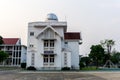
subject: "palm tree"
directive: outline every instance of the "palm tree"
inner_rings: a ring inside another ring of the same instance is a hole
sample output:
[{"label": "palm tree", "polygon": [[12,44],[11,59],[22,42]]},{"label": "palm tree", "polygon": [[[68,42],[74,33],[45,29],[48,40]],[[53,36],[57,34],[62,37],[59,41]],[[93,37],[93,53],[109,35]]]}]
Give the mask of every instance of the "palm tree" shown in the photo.
[{"label": "palm tree", "polygon": [[105,48],[106,48],[107,53],[108,55],[108,59],[105,64],[104,66],[106,66],[108,63],[108,67],[111,67],[111,65],[115,66],[114,65],[111,61],[111,59],[110,61],[112,47],[115,45],[115,41],[106,39],[105,41],[101,41],[101,45]]},{"label": "palm tree", "polygon": [[105,47],[106,47],[107,51],[107,54],[111,55],[109,54],[111,54],[111,50],[114,45],[115,45],[115,41],[106,39],[105,41],[101,41],[102,46]]}]

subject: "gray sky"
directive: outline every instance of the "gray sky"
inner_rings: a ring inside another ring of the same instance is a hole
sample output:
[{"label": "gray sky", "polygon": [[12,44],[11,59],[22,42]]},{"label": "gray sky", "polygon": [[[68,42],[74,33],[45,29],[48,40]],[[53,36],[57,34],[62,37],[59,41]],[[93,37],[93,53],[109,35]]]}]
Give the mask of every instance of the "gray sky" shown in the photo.
[{"label": "gray sky", "polygon": [[100,40],[108,39],[112,39],[114,40],[116,45],[114,46],[118,52],[119,50],[120,52],[120,0],[0,0],[0,35],[4,37],[18,37],[22,39],[22,44],[25,44],[26,46],[27,40],[27,32],[28,22],[40,21],[44,21],[47,14],[53,12],[51,13],[55,13],[58,17],[59,21],[63,21],[67,20],[68,26],[68,31],[79,32],[83,33],[82,34],[83,43],[80,47],[80,54],[88,54],[90,50],[90,46],[93,44],[97,44],[101,41]]}]

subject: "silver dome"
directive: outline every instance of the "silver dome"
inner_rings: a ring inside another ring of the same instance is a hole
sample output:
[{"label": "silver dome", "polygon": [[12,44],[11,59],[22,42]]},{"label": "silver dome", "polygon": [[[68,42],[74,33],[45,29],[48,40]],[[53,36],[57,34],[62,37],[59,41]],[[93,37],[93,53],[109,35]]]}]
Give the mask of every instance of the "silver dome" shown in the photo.
[{"label": "silver dome", "polygon": [[53,20],[58,21],[58,20],[57,16],[53,13],[49,13],[48,15],[47,13],[47,20]]}]

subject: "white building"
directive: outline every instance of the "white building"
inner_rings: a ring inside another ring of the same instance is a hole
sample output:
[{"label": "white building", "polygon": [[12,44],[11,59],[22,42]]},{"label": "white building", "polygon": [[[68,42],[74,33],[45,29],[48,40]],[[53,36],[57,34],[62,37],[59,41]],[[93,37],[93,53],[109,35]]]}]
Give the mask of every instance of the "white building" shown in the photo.
[{"label": "white building", "polygon": [[20,38],[3,38],[3,40],[4,44],[0,45],[0,50],[7,52],[9,55],[9,57],[4,61],[0,63],[0,66],[20,66],[21,63],[26,63],[26,59],[27,47],[23,45],[21,45],[21,41]]},{"label": "white building", "polygon": [[32,66],[39,70],[61,70],[61,68],[66,67],[70,67],[72,69],[79,69],[79,46],[81,38],[80,33],[78,32],[67,32],[67,22],[64,22],[58,21],[58,19],[56,15],[51,13],[52,14],[48,14],[45,22],[30,22],[28,25],[28,33],[27,56],[27,67]]}]

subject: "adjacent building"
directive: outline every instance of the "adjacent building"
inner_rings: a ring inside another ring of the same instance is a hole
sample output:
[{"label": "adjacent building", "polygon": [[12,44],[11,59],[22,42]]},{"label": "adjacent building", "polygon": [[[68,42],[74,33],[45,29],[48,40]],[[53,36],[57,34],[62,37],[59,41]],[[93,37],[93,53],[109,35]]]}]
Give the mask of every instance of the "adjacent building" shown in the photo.
[{"label": "adjacent building", "polygon": [[20,38],[3,38],[4,44],[0,45],[0,50],[7,52],[9,55],[9,57],[4,61],[0,63],[0,66],[20,66],[21,63],[26,63],[26,57],[27,47],[23,45],[21,45],[21,41]]},{"label": "adjacent building", "polygon": [[58,19],[56,15],[52,13],[48,14],[45,21],[43,22],[30,22],[28,25],[28,32],[27,55],[27,67],[32,66],[39,70],[61,70],[61,68],[66,67],[70,67],[72,69],[79,69],[79,46],[81,43],[81,36],[80,32],[67,32],[67,22],[65,21],[58,21]]}]

